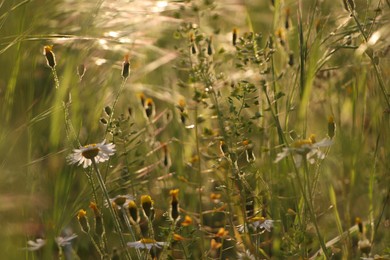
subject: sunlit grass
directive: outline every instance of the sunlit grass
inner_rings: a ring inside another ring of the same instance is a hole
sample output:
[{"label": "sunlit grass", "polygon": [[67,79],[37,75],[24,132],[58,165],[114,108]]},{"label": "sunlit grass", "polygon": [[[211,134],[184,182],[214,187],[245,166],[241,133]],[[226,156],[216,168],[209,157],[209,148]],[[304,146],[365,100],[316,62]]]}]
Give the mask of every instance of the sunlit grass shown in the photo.
[{"label": "sunlit grass", "polygon": [[[2,123],[0,129],[0,213],[3,225],[1,250],[3,259],[146,259],[153,257],[180,259],[357,259],[374,256],[388,258],[390,254],[389,205],[389,120],[390,112],[388,23],[390,4],[386,1],[342,1],[338,2],[304,1],[182,1],[28,1],[0,1],[0,111]],[[97,158],[94,149],[79,156],[92,160],[86,168],[66,163],[73,150],[105,139],[116,146],[105,159]],[[55,55],[55,67],[49,52]]]}]

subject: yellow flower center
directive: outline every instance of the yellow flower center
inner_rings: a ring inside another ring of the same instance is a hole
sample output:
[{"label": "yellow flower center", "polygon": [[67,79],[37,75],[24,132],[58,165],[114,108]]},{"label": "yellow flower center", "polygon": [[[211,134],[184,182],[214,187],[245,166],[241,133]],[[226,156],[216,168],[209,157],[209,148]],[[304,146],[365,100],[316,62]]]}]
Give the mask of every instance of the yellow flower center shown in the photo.
[{"label": "yellow flower center", "polygon": [[86,150],[82,152],[82,156],[88,159],[92,159],[97,156],[100,150],[97,146],[96,144],[92,144],[84,146],[84,148],[88,148]]},{"label": "yellow flower center", "polygon": [[142,238],[140,241],[141,243],[146,244],[155,244],[156,242],[156,240],[149,238]]}]

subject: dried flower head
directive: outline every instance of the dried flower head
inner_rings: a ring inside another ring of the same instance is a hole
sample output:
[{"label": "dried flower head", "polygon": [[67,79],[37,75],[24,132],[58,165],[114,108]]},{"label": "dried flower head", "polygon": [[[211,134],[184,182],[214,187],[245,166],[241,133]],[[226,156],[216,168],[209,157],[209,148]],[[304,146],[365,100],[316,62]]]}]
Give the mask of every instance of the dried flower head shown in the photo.
[{"label": "dried flower head", "polygon": [[89,207],[93,210],[94,214],[95,222],[95,233],[100,236],[104,236],[103,235],[105,232],[104,224],[103,222],[103,218],[101,212],[98,208],[96,204],[97,203],[91,202],[90,203]]},{"label": "dried flower head", "polygon": [[331,139],[335,136],[336,128],[336,124],[335,124],[333,116],[329,116],[328,119],[328,135],[330,139],[331,137]]},{"label": "dried flower head", "polygon": [[127,54],[124,56],[124,60],[122,66],[122,72],[121,74],[124,79],[126,79],[129,75],[130,71],[129,54]]},{"label": "dried flower head", "polygon": [[213,36],[211,35],[208,40],[207,51],[207,53],[210,57],[213,53],[213,49],[212,44],[213,40]]},{"label": "dried flower head", "polygon": [[137,93],[137,96],[140,101],[142,107],[146,106],[145,105],[145,101],[146,99],[144,93],[140,92],[141,93]]},{"label": "dried flower head", "polygon": [[232,38],[232,42],[233,46],[236,46],[237,42],[238,32],[237,28],[233,28]]},{"label": "dried flower head", "polygon": [[115,151],[115,144],[111,143],[105,144],[106,140],[103,140],[103,142],[96,144],[91,144],[83,146],[78,149],[74,149],[72,154],[70,154],[67,158],[69,164],[83,165],[83,168],[86,168],[92,164],[92,159],[97,163],[103,162],[108,160],[110,156],[114,155]]},{"label": "dried flower head", "polygon": [[86,217],[87,213],[85,210],[81,209],[82,210],[79,210],[77,217],[79,223],[82,231],[86,233],[88,233],[90,230],[89,221],[88,223],[88,218]]},{"label": "dried flower head", "polygon": [[[129,202],[134,200],[134,198],[132,195],[126,194],[124,195],[118,195],[113,198],[110,198],[109,201],[111,205],[115,208],[119,210],[123,207],[126,207]],[[108,203],[106,202],[105,201],[105,206],[108,207]]]},{"label": "dried flower head", "polygon": [[141,205],[143,212],[143,213],[145,217],[150,219],[151,221],[154,217],[154,211],[153,206],[154,202],[153,201],[149,195],[145,195],[141,196]]},{"label": "dried flower head", "polygon": [[145,101],[145,107],[144,105],[145,114],[148,119],[153,119],[155,115],[155,106],[153,100],[154,99],[148,98]]},{"label": "dried flower head", "polygon": [[169,195],[170,193],[171,199],[169,215],[170,219],[173,221],[177,221],[180,219],[179,208],[179,204],[178,197],[179,189],[172,189],[174,190],[170,190]]},{"label": "dried flower head", "polygon": [[130,216],[130,222],[133,224],[137,223],[141,220],[140,219],[138,212],[138,209],[136,204],[135,201],[131,200],[127,203],[126,207]]},{"label": "dried flower head", "polygon": [[53,45],[47,45],[43,47],[45,48],[44,49],[43,54],[44,54],[47,62],[47,65],[53,69],[54,69],[56,65],[56,61],[55,56],[52,50],[53,49]]}]

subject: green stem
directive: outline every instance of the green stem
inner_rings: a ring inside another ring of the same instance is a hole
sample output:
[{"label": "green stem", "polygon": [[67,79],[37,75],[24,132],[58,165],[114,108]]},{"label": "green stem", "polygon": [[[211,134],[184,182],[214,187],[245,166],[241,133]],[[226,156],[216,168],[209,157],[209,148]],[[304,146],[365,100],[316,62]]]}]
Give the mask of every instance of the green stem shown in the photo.
[{"label": "green stem", "polygon": [[110,200],[104,181],[98,168],[96,162],[94,158],[92,158],[92,164],[96,173],[98,181],[106,200],[107,201],[109,210],[112,217],[114,221],[114,225],[116,230],[120,237],[120,239],[123,249],[126,253],[126,258],[128,259],[132,259],[127,249],[126,241],[125,240],[117,217],[114,211],[110,202]]},{"label": "green stem", "polygon": [[[123,216],[125,220],[125,222],[128,228],[133,239],[133,241],[136,241],[136,238],[134,233],[130,222],[128,216],[125,211],[125,208],[123,207],[121,207],[121,211]],[[136,251],[138,259],[141,259],[141,255],[139,250],[140,249],[136,248]]]}]

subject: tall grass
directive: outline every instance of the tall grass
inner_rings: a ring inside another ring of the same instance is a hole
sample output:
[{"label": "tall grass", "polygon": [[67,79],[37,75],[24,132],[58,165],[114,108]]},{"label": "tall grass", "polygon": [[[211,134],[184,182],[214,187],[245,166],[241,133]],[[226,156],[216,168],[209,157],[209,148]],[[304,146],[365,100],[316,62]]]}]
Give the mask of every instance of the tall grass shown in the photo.
[{"label": "tall grass", "polygon": [[[1,174],[0,212],[4,227],[0,236],[3,259],[146,259],[156,257],[162,259],[349,259],[390,257],[389,162],[389,79],[389,1],[377,1],[213,1],[27,1],[0,1],[0,109],[2,123],[0,128]],[[85,167],[67,164],[67,157],[80,146],[104,141],[115,144],[115,153],[105,162]],[[43,54],[44,46],[51,46],[56,58],[56,66],[48,66]],[[125,57],[129,57],[130,75],[123,72]],[[33,250],[32,243],[45,242]],[[58,240],[71,237],[71,241]]]}]

